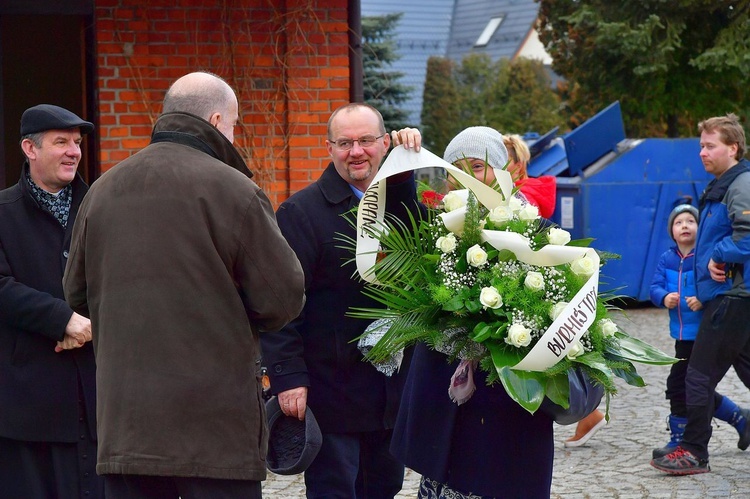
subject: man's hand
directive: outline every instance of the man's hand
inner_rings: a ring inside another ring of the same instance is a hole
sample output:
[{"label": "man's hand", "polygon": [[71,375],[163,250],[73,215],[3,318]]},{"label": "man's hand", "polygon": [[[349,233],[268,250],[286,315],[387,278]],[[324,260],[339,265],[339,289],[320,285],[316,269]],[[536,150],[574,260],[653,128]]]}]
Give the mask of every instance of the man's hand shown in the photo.
[{"label": "man's hand", "polygon": [[278,395],[279,404],[283,413],[288,416],[295,417],[300,420],[304,420],[308,387],[300,387],[281,392]]},{"label": "man's hand", "polygon": [[74,312],[71,317],[66,327],[64,339],[58,342],[55,348],[55,352],[59,353],[65,350],[82,347],[86,342],[91,341],[92,337],[91,323],[89,319]]},{"label": "man's hand", "polygon": [[726,263],[717,263],[710,259],[707,267],[709,271],[711,277],[714,281],[721,282],[726,282],[726,277],[725,269]]},{"label": "man's hand", "polygon": [[416,153],[421,149],[421,134],[419,130],[415,128],[407,128],[409,127],[396,131],[392,131],[391,135],[393,146],[403,145],[405,149],[409,149],[413,148]]},{"label": "man's hand", "polygon": [[664,299],[664,304],[666,308],[671,309],[675,308],[678,305],[679,301],[679,294],[676,292],[672,292],[668,294],[667,294]]}]

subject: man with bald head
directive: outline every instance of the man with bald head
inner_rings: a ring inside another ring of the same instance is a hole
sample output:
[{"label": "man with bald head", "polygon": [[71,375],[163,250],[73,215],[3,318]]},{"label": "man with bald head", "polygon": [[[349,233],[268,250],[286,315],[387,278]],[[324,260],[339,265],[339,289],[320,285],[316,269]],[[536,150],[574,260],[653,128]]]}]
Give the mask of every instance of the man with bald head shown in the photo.
[{"label": "man with bald head", "polygon": [[83,202],[73,232],[70,255],[64,279],[65,295],[72,309],[91,319],[97,367],[99,448],[96,471],[104,477],[107,498],[261,498],[260,481],[266,477],[267,433],[262,397],[259,334],[272,334],[298,315],[304,303],[304,281],[299,261],[279,230],[269,199],[249,177],[253,176],[232,143],[238,116],[238,100],[228,84],[213,74],[198,72],[179,78],[166,93],[162,114],[155,123],[150,145],[105,173],[93,184]]}]

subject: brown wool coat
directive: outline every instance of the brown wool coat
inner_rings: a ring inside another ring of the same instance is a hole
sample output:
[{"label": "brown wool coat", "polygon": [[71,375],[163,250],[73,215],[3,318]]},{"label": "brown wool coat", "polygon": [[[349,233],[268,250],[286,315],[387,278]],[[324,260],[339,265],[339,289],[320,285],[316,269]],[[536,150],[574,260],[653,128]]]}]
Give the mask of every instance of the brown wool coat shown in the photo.
[{"label": "brown wool coat", "polygon": [[210,478],[260,480],[266,477],[267,431],[261,391],[259,334],[272,334],[298,315],[304,303],[304,277],[297,258],[278,229],[270,202],[253,181],[239,154],[224,136],[202,119],[182,113],[170,113],[158,118],[151,145],[113,168],[95,182],[83,202],[73,232],[70,255],[64,279],[65,296],[71,306],[92,319],[97,372],[99,450],[97,473],[206,477]]}]

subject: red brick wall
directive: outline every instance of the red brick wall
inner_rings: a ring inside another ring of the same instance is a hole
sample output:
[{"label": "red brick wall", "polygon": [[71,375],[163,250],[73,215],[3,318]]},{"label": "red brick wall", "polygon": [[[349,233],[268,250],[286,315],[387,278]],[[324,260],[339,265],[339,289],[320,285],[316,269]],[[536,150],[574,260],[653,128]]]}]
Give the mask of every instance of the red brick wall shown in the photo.
[{"label": "red brick wall", "polygon": [[242,130],[236,134],[235,144],[241,151],[258,182],[276,205],[317,178],[328,161],[325,149],[326,122],[331,112],[349,99],[349,77],[347,0],[288,0],[281,2],[266,0],[96,0],[96,46],[98,61],[99,130],[101,143],[101,168],[103,172],[147,145],[152,125],[160,112],[164,93],[176,78],[195,70],[210,71],[224,77],[239,95]]}]

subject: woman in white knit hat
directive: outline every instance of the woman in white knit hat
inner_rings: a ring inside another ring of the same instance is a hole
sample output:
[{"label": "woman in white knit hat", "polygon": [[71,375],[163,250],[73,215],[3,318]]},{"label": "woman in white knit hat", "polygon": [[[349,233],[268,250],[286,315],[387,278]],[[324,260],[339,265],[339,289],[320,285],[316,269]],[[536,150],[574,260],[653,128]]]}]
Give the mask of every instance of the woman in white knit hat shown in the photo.
[{"label": "woman in white knit hat", "polygon": [[[450,379],[457,369],[458,361],[449,363],[447,356],[420,343],[415,346],[391,443],[391,452],[407,466],[423,476],[418,497],[423,499],[513,497],[533,499],[549,499],[554,456],[553,421],[569,424],[576,422],[596,408],[604,391],[591,385],[578,374],[571,376],[571,408],[566,411],[546,400],[539,411],[532,415],[511,399],[501,385],[487,386],[485,373],[478,369],[473,373],[476,389],[470,397],[459,405],[450,399],[446,389],[446,380]],[[475,177],[490,185],[495,181],[495,170],[504,168],[509,160],[502,134],[492,128],[479,126],[465,129],[450,142],[443,157],[447,161],[472,172]]]},{"label": "woman in white knit hat", "polygon": [[448,162],[467,171],[472,172],[476,178],[488,185],[496,183],[495,169],[502,170],[506,168],[509,158],[508,151],[504,143],[504,138],[502,134],[493,128],[482,126],[473,126],[465,129],[453,138],[446,148],[443,158]]}]

